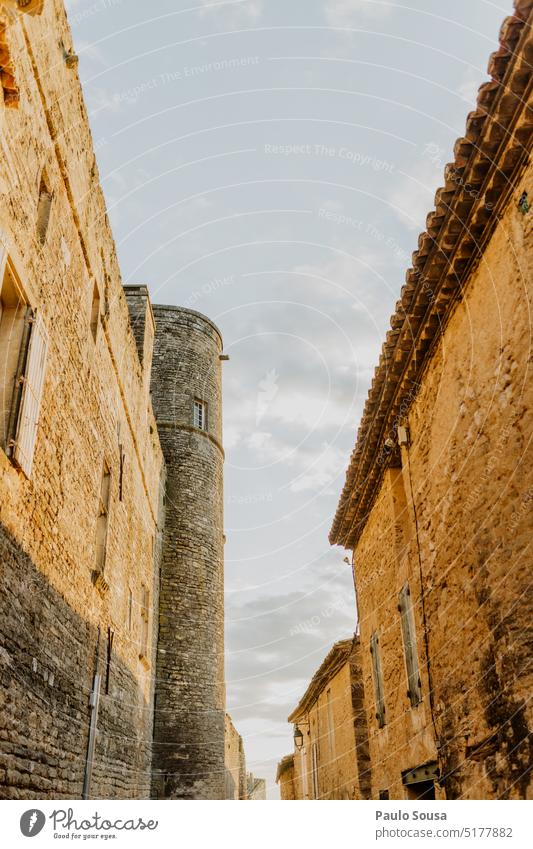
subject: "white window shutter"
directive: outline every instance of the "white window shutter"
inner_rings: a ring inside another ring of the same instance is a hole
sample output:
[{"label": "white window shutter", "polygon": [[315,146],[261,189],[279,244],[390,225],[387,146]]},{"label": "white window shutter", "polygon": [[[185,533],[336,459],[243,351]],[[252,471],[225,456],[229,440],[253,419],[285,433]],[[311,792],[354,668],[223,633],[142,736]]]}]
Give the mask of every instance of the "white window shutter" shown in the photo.
[{"label": "white window shutter", "polygon": [[29,478],[31,475],[44,380],[48,345],[48,334],[40,315],[34,315],[29,345],[27,365],[24,379],[21,405],[13,455],[15,461]]}]

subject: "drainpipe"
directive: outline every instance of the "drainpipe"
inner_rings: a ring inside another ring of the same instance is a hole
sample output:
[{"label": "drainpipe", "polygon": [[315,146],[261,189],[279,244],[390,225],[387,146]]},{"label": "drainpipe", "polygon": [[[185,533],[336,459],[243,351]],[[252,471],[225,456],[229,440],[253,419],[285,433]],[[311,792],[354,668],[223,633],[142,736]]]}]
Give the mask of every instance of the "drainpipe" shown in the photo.
[{"label": "drainpipe", "polygon": [[100,632],[100,628],[98,628],[98,634],[96,650],[96,654],[95,671],[91,693],[89,698],[90,716],[90,721],[88,742],[82,794],[82,799],[86,800],[90,798],[90,789],[95,750],[100,690],[101,677],[99,672]]},{"label": "drainpipe", "polygon": [[434,733],[439,767],[441,759],[440,753],[441,745],[435,718],[434,694],[432,680],[432,673],[429,646],[429,636],[426,612],[424,582],[417,509],[415,499],[411,468],[410,453],[411,442],[409,429],[407,425],[398,427],[398,442],[400,449],[404,448],[407,468],[413,515],[419,572],[421,607],[424,645],[429,692],[429,703],[430,715]]}]

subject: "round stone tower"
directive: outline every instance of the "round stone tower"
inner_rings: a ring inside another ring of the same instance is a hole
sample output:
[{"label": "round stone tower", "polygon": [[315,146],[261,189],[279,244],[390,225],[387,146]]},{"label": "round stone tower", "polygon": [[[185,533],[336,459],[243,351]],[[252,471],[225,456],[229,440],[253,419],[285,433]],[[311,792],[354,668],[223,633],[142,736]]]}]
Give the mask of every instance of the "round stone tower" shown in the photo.
[{"label": "round stone tower", "polygon": [[167,468],[165,514],[159,607],[159,633],[157,659],[153,755],[153,797],[173,799],[224,799],[224,757],[225,688],[224,684],[223,469],[221,388],[222,339],[219,330],[208,318],[194,311],[178,307],[157,305],[153,307],[156,327],[152,371],[152,400]]}]

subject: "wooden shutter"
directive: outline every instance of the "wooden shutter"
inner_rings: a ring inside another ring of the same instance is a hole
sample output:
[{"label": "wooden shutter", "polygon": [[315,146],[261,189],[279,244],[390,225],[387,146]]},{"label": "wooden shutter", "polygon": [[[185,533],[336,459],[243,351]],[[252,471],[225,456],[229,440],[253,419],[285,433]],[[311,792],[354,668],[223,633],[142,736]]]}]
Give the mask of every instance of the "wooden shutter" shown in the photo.
[{"label": "wooden shutter", "polygon": [[421,684],[419,673],[414,616],[411,600],[409,585],[407,583],[400,592],[398,609],[401,615],[401,622],[408,686],[408,696],[412,706],[416,706],[422,701]]},{"label": "wooden shutter", "polygon": [[313,799],[319,799],[319,791],[318,768],[318,750],[317,743],[313,741],[312,748],[312,769],[313,791]]},{"label": "wooden shutter", "polygon": [[302,786],[302,797],[304,800],[308,799],[308,780],[307,757],[307,752],[303,747],[300,751],[300,763]]},{"label": "wooden shutter", "polygon": [[13,453],[13,458],[29,479],[31,475],[44,381],[48,344],[48,335],[42,319],[34,313],[32,323],[26,367],[23,379],[22,393]]},{"label": "wooden shutter", "polygon": [[371,638],[370,649],[372,656],[373,678],[376,709],[376,718],[380,729],[385,726],[385,708],[383,680],[380,655],[379,638],[377,632],[374,632]]},{"label": "wooden shutter", "polygon": [[0,231],[0,288],[1,290],[7,259],[7,250],[2,240],[2,234]]}]

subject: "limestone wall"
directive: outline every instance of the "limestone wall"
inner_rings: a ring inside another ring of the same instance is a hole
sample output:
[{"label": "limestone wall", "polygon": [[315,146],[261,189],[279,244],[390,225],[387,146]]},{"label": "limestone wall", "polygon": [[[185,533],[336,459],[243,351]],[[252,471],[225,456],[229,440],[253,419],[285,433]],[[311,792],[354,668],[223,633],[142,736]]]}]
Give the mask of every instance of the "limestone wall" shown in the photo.
[{"label": "limestone wall", "polygon": [[[292,792],[295,799],[364,799],[370,797],[370,769],[367,720],[365,713],[360,650],[358,643],[348,640],[335,645],[314,677],[302,701],[290,718],[304,735],[301,749],[295,748],[294,754],[283,759],[278,766],[278,777],[283,798],[289,798]],[[290,760],[291,774],[284,779],[291,785],[283,788],[282,779]],[[327,665],[336,661],[329,671]],[[344,653],[339,662],[338,655]]]},{"label": "limestone wall", "polygon": [[[411,445],[402,448],[401,469],[389,469],[354,554],[374,795],[386,789],[394,799],[406,796],[400,773],[438,757],[443,786],[435,791],[450,798],[521,798],[531,795],[527,769],[530,756],[527,741],[532,712],[527,702],[532,680],[527,675],[527,657],[531,655],[530,624],[532,618],[528,555],[533,485],[531,450],[527,442],[531,429],[530,328],[533,219],[518,212],[518,198],[532,180],[531,165],[513,194],[430,360],[408,417]],[[423,702],[413,708],[407,696],[398,593],[407,580],[411,586]],[[385,726],[380,730],[375,716],[370,639],[373,632],[379,633],[386,703]]]},{"label": "limestone wall", "polygon": [[[144,587],[153,606],[158,596],[158,538],[163,460],[148,393],[148,382],[138,357],[99,180],[77,72],[66,67],[59,43],[72,47],[62,2],[48,0],[40,17],[19,19],[7,29],[20,95],[19,107],[3,111],[0,135],[0,231],[26,299],[43,317],[50,339],[33,472],[29,481],[0,450],[1,639],[0,668],[2,683],[0,790],[1,797],[80,797],[89,723],[88,702],[96,660],[97,631],[100,627],[100,666],[104,679],[100,707],[92,795],[126,798],[149,794],[155,635],[153,614],[149,619],[148,654],[140,659],[141,600]],[[103,463],[110,467],[111,485],[105,583],[100,593],[93,582],[96,525]],[[42,244],[36,228],[39,187],[44,178],[53,197],[48,231]],[[95,340],[89,326],[95,284],[100,296],[100,316]],[[114,634],[106,693],[108,627]]]},{"label": "limestone wall", "polygon": [[435,709],[447,795],[451,798],[525,797],[533,793],[528,772],[531,760],[527,737],[533,718],[530,698],[533,681],[527,671],[532,649],[530,626],[533,616],[530,558],[533,495],[531,343],[531,269],[533,265],[533,215],[522,216],[516,207],[523,189],[532,185],[533,169],[531,165],[520,181],[451,321],[424,378],[421,391],[409,415],[412,443],[409,456],[418,522],[421,560],[427,596],[428,635]]},{"label": "limestone wall", "polygon": [[312,747],[314,743],[317,747],[318,769],[318,790],[320,799],[364,799],[360,781],[359,766],[362,762],[368,768],[366,761],[368,748],[364,740],[360,742],[361,752],[356,751],[354,712],[352,697],[352,675],[348,661],[327,684],[308,714],[310,735],[306,740],[306,760],[308,772],[308,785],[311,790],[313,785],[312,774],[313,769],[312,756]]},{"label": "limestone wall", "polygon": [[225,799],[230,800],[246,800],[247,796],[247,781],[245,755],[243,741],[232,721],[230,716],[226,714],[225,721]]}]

